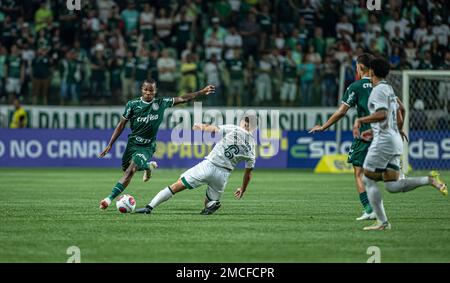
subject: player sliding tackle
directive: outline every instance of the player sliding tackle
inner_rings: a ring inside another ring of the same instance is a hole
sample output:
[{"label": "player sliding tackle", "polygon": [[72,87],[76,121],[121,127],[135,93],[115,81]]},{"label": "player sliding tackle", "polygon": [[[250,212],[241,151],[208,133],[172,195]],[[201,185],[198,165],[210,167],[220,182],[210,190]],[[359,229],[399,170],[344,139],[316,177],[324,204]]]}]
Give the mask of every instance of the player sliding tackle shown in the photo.
[{"label": "player sliding tackle", "polygon": [[155,152],[156,146],[156,138],[159,127],[163,119],[164,113],[167,108],[194,100],[199,96],[212,94],[215,90],[214,86],[210,85],[197,92],[186,94],[178,97],[162,98],[155,98],[157,91],[156,81],[149,79],[144,82],[141,89],[142,93],[142,97],[129,101],[127,104],[121,120],[116,127],[106,148],[100,153],[99,157],[104,157],[111,149],[117,139],[123,131],[128,121],[130,121],[131,134],[128,135],[128,140],[126,148],[122,158],[122,168],[124,175],[113,188],[111,194],[100,202],[100,209],[106,209],[117,196],[124,191],[137,171],[144,171],[143,182],[150,180],[152,170],[157,167],[156,161],[149,162]]},{"label": "player sliding tackle", "polygon": [[136,210],[136,213],[150,214],[154,208],[166,201],[176,194],[186,189],[193,189],[205,184],[207,185],[206,196],[204,204],[204,208],[200,213],[206,215],[214,213],[221,205],[219,201],[223,193],[232,170],[242,161],[246,163],[242,186],[235,191],[234,195],[237,200],[242,198],[251,179],[251,175],[255,164],[255,140],[253,134],[256,129],[256,116],[245,116],[240,122],[240,126],[230,125],[225,125],[217,127],[212,125],[198,124],[194,125],[193,129],[217,133],[224,138],[218,143],[217,143],[209,155],[202,162],[183,173],[179,179],[171,185],[161,190],[150,202],[146,207]]},{"label": "player sliding tackle", "polygon": [[393,89],[385,80],[390,70],[388,62],[381,58],[377,58],[370,61],[370,73],[373,89],[368,101],[368,107],[371,115],[356,119],[353,128],[353,134],[355,138],[359,138],[361,125],[370,123],[372,129],[365,132],[361,135],[366,139],[373,136],[373,140],[369,149],[363,165],[364,171],[364,175],[363,179],[370,202],[376,214],[378,220],[375,224],[364,228],[364,230],[381,230],[390,229],[391,227],[384,209],[381,193],[377,185],[377,181],[383,180],[386,189],[391,193],[408,192],[413,190],[421,186],[430,185],[436,188],[444,195],[448,194],[447,186],[439,179],[439,173],[435,171],[431,171],[428,177],[407,178],[399,180],[399,175],[400,157],[403,151],[402,132],[398,129],[402,128],[403,119],[398,110],[399,106],[396,95],[394,93]]}]

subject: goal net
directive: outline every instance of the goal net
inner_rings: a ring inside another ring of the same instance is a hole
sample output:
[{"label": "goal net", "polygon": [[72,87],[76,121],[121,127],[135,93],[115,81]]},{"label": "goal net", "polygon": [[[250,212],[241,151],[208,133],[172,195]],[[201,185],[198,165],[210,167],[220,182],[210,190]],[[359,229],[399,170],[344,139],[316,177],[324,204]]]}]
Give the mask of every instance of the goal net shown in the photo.
[{"label": "goal net", "polygon": [[405,131],[409,137],[409,143],[404,143],[403,166],[403,172],[406,173],[410,165],[415,170],[424,170],[437,169],[450,170],[450,115],[449,111],[450,103],[450,71],[392,71],[386,80],[393,86],[395,93],[403,102],[406,109],[405,126]]}]

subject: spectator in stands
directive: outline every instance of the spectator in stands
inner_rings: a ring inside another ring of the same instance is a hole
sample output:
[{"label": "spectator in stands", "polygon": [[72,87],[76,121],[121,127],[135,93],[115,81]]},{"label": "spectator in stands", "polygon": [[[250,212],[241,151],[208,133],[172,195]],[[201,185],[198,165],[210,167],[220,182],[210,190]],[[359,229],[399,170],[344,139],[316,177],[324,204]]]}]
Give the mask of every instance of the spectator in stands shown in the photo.
[{"label": "spectator in stands", "polygon": [[[135,98],[140,95],[142,86],[145,80],[147,80],[150,76],[150,65],[151,61],[149,51],[143,47],[139,52],[139,55],[136,61],[134,77],[134,92],[131,98]],[[164,93],[167,91],[166,87],[166,82],[160,78],[160,80],[158,85],[161,91]]]},{"label": "spectator in stands", "polygon": [[271,35],[275,29],[275,25],[274,25],[272,16],[270,13],[269,6],[267,3],[263,3],[261,7],[261,11],[256,11],[257,13],[257,22],[261,29],[260,44],[260,50],[264,50],[268,48],[269,46],[268,40],[269,40]]},{"label": "spectator in stands", "polygon": [[175,44],[177,52],[177,58],[180,58],[181,54],[181,52],[185,49],[187,42],[192,40],[193,38],[192,25],[192,21],[189,20],[187,16],[187,7],[183,6],[180,11],[180,12],[175,19],[175,23],[174,27],[175,33],[175,37],[176,39]]},{"label": "spectator in stands", "polygon": [[24,63],[17,45],[12,44],[10,53],[7,57],[5,64],[6,89],[9,96],[8,100],[10,101],[14,95],[18,97],[21,93],[21,86],[25,79],[25,63]]},{"label": "spectator in stands", "polygon": [[243,50],[244,54],[243,55],[246,59],[250,56],[254,56],[257,61],[258,58],[259,44],[259,40],[260,26],[256,23],[256,19],[255,14],[249,13],[246,19],[239,27],[240,33],[242,37],[243,43]]},{"label": "spectator in stands", "polygon": [[26,128],[28,124],[28,117],[27,113],[22,106],[18,98],[14,98],[13,101],[14,110],[11,121],[10,126],[13,129]]},{"label": "spectator in stands", "polygon": [[448,48],[448,39],[450,36],[450,29],[448,25],[443,23],[442,20],[441,16],[437,15],[434,19],[434,25],[432,29],[433,36],[434,35],[435,35],[438,41],[439,45],[444,46]]},{"label": "spectator in stands", "polygon": [[125,26],[125,32],[128,33],[138,28],[139,20],[139,12],[136,10],[134,1],[132,0],[128,0],[127,8],[121,12],[121,18],[124,22]]},{"label": "spectator in stands", "polygon": [[400,11],[394,11],[393,13],[393,17],[387,21],[386,22],[384,26],[384,28],[388,34],[389,38],[391,39],[396,35],[395,31],[397,27],[399,31],[399,37],[401,38],[405,38],[405,34],[409,33],[409,21],[405,18],[401,18],[400,15]]},{"label": "spectator in stands", "polygon": [[322,80],[322,86],[321,84],[322,93],[321,106],[336,106],[337,104],[338,72],[336,65],[336,63],[330,55],[327,55],[323,63],[320,67],[320,73]]},{"label": "spectator in stands", "polygon": [[298,76],[298,72],[297,65],[293,59],[292,50],[288,49],[283,63],[282,64],[282,84],[280,98],[281,102],[281,106],[294,106],[294,103],[297,97]]},{"label": "spectator in stands", "polygon": [[352,23],[351,24],[348,20],[348,17],[345,15],[343,15],[338,23],[337,22],[336,28],[337,38],[340,39],[344,39],[350,41],[354,33],[354,29]]},{"label": "spectator in stands", "polygon": [[37,98],[40,97],[42,98],[42,104],[47,105],[48,103],[48,97],[50,88],[51,68],[52,63],[48,55],[48,50],[41,47],[38,51],[37,55],[34,59],[32,65],[32,102],[35,106],[37,103]]},{"label": "spectator in stands", "polygon": [[222,68],[216,56],[216,54],[212,54],[210,60],[205,64],[204,68],[205,84],[210,85],[215,85],[215,94],[209,97],[205,102],[210,106],[217,106],[222,105],[223,88],[222,79],[223,74]]},{"label": "spectator in stands", "polygon": [[155,27],[156,33],[165,46],[170,46],[171,44],[171,33],[173,24],[173,20],[172,18],[163,7],[159,11],[158,16],[155,21]]},{"label": "spectator in stands", "polygon": [[312,106],[313,99],[312,96],[312,85],[314,80],[315,70],[315,63],[311,62],[309,58],[305,57],[304,63],[300,64],[299,68],[301,77],[301,88],[302,106]]},{"label": "spectator in stands", "polygon": [[195,55],[191,53],[187,55],[185,60],[181,63],[180,72],[181,70],[180,92],[181,94],[190,93],[196,90],[197,89],[198,75],[198,66],[195,59]]},{"label": "spectator in stands", "polygon": [[227,98],[227,106],[242,106],[242,97],[244,94],[244,73],[245,65],[242,59],[241,54],[241,49],[233,49],[234,54],[232,58],[226,61],[227,69],[230,77],[229,86]]},{"label": "spectator in stands", "polygon": [[314,47],[315,50],[319,53],[322,58],[325,56],[326,50],[326,42],[323,36],[323,32],[321,27],[315,27],[314,32],[314,37],[309,40],[308,44]]},{"label": "spectator in stands", "polygon": [[136,89],[134,86],[135,80],[135,74],[137,61],[132,51],[128,51],[127,54],[123,67],[123,71],[122,92],[122,98],[120,102],[125,103],[137,94],[135,93]]},{"label": "spectator in stands", "polygon": [[66,54],[64,59],[60,61],[59,72],[61,79],[61,90],[60,105],[65,105],[70,99],[73,104],[78,104],[80,99],[79,94],[78,84],[80,79],[80,67],[76,60],[76,55],[73,50],[69,50]]},{"label": "spectator in stands", "polygon": [[123,60],[114,56],[109,60],[108,64],[109,76],[109,81],[111,93],[112,98],[111,103],[116,104],[122,104],[123,100],[121,96],[121,91],[123,84],[122,82]]},{"label": "spectator in stands", "polygon": [[157,63],[159,78],[159,88],[161,89],[161,93],[167,93],[167,95],[174,95],[176,89],[175,88],[176,63],[174,59],[169,54],[169,50],[165,48],[162,52],[161,57],[158,59]]},{"label": "spectator in stands", "polygon": [[273,70],[272,65],[270,61],[269,55],[267,51],[264,51],[260,59],[257,64],[258,68],[257,67],[258,73],[256,80],[256,103],[259,105],[266,102],[270,102],[272,99],[272,84],[271,75]]},{"label": "spectator in stands", "polygon": [[[104,44],[98,43],[95,47],[94,55],[91,58],[90,62],[91,62],[90,66],[91,70],[91,96],[98,98],[104,98],[106,95],[106,86],[105,84],[107,68],[107,58],[104,52],[105,51]],[[77,68],[79,68],[79,65],[77,61]]]},{"label": "spectator in stands", "polygon": [[45,28],[49,28],[52,26],[53,14],[53,13],[49,6],[48,6],[46,1],[42,1],[38,10],[36,11],[35,16],[35,33],[39,33],[40,30]]},{"label": "spectator in stands", "polygon": [[425,70],[432,70],[433,68],[433,66],[431,62],[431,55],[430,51],[425,51],[418,67],[418,69]]},{"label": "spectator in stands", "polygon": [[231,26],[229,29],[229,33],[225,36],[224,42],[225,52],[225,59],[227,60],[231,60],[235,58],[235,51],[237,50],[241,50],[242,46],[242,38],[240,34],[237,31],[235,26]]},{"label": "spectator in stands", "polygon": [[145,3],[144,5],[144,9],[140,14],[139,27],[140,25],[140,31],[143,35],[144,42],[145,41],[147,41],[151,39],[154,33],[154,28],[155,16],[154,9],[149,3]]},{"label": "spectator in stands", "polygon": [[206,60],[210,59],[213,54],[214,54],[219,61],[221,60],[222,51],[223,47],[223,40],[219,37],[217,32],[213,31],[211,35],[205,39],[204,43],[205,47],[205,58]]}]

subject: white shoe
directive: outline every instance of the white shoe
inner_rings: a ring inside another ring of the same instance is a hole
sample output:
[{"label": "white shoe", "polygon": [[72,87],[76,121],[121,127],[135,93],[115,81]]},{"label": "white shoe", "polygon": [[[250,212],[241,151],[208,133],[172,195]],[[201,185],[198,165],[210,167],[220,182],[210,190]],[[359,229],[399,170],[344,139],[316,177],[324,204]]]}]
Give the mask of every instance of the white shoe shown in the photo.
[{"label": "white shoe", "polygon": [[111,203],[111,201],[108,197],[104,199],[100,202],[100,204],[99,208],[103,210],[106,210],[109,206]]},{"label": "white shoe", "polygon": [[151,161],[149,164],[149,168],[151,169],[145,170],[144,169],[143,181],[146,182],[152,177],[152,171],[158,167],[157,163],[155,161]]},{"label": "white shoe", "polygon": [[356,218],[357,221],[366,220],[374,220],[376,219],[376,215],[375,212],[370,213],[370,214],[366,212],[365,212],[358,218]]},{"label": "white shoe", "polygon": [[391,224],[387,221],[383,223],[379,221],[376,221],[374,224],[363,228],[364,231],[379,230],[390,230],[391,228]]}]

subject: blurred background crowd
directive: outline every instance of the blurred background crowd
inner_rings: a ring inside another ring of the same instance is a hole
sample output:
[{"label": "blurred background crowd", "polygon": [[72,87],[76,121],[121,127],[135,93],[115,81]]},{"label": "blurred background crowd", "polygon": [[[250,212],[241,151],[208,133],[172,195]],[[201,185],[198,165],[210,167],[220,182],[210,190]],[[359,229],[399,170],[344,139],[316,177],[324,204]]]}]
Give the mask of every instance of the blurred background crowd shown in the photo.
[{"label": "blurred background crowd", "polygon": [[0,0],[0,104],[9,103],[16,96],[24,103],[46,105],[107,105],[124,104],[128,99],[140,96],[140,85],[148,77],[156,79],[160,96],[175,96],[196,90],[206,84],[215,84],[217,92],[204,103],[211,106],[333,106],[337,105],[340,66],[346,63],[345,85],[355,80],[354,67],[356,57],[365,51],[385,56],[394,69],[450,70],[449,27],[450,16],[448,0],[408,0],[382,1],[381,11],[368,11],[365,0],[181,0],[111,0],[81,1],[81,10],[68,10],[66,0],[28,1]]}]

